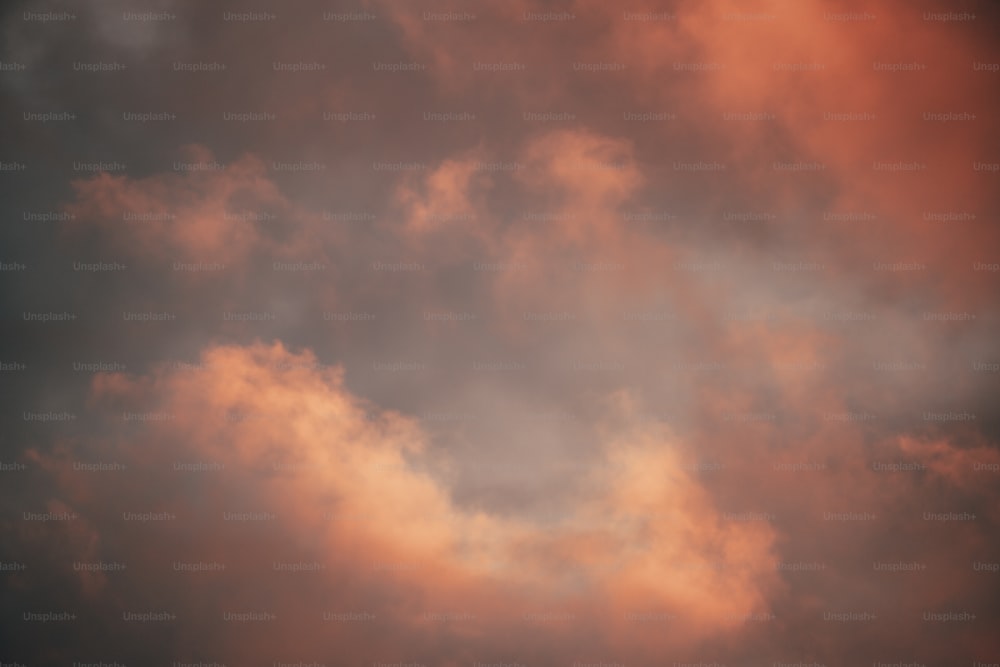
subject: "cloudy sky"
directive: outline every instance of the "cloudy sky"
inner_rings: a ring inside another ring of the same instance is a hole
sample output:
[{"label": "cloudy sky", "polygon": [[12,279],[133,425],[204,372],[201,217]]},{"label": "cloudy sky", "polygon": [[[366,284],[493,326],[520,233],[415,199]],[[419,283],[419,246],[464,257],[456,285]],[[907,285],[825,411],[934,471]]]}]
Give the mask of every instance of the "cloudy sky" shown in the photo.
[{"label": "cloudy sky", "polygon": [[1000,663],[1000,410],[1000,49],[994,40],[1000,12],[988,2],[482,0],[231,2],[8,2],[0,12],[0,328],[0,662],[19,665],[455,667],[979,665]]}]

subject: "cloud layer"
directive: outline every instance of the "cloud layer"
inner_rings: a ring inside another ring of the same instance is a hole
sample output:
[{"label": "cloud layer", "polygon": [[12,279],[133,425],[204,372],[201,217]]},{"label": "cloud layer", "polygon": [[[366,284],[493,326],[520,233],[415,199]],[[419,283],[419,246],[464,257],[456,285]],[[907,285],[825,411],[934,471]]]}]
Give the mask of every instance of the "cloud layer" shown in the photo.
[{"label": "cloud layer", "polygon": [[5,663],[559,665],[991,664],[1000,661],[995,633],[998,561],[997,274],[997,50],[990,38],[999,16],[986,2],[966,5],[734,2],[612,5],[582,0],[557,6],[531,0],[500,4],[366,2],[355,6],[202,6],[184,2],[92,8],[26,3],[4,10],[0,90],[13,132],[2,148],[2,260],[4,430],[0,657]]}]

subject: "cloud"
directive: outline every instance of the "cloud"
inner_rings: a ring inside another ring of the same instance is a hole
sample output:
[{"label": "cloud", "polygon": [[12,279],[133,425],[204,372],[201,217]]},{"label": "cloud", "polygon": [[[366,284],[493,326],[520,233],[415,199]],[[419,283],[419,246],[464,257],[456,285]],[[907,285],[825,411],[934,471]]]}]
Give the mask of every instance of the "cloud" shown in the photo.
[{"label": "cloud", "polygon": [[[267,10],[158,3],[174,19],[122,20],[123,7],[25,20],[16,7],[2,18],[6,42],[0,92],[17,120],[0,171],[5,214],[0,277],[5,329],[0,386],[7,403],[0,470],[4,483],[0,659],[31,663],[189,661],[361,664],[825,664],[995,662],[997,420],[995,166],[995,9],[974,2],[975,19],[892,2],[876,9],[845,3],[638,2],[625,7],[580,0],[561,7],[527,1],[490,7],[367,2],[343,13],[313,4]],[[130,121],[127,112],[177,115],[169,120]],[[115,71],[73,68],[82,62],[126,64]],[[176,615],[165,620],[122,618],[124,613]],[[76,613],[71,622],[25,616]]]},{"label": "cloud", "polygon": [[124,250],[147,261],[154,258],[186,262],[223,262],[231,265],[248,260],[254,252],[263,249],[278,257],[305,248],[306,236],[300,227],[302,211],[288,200],[270,178],[263,160],[247,155],[231,163],[221,163],[203,146],[191,145],[183,148],[174,164],[174,172],[140,178],[113,175],[103,172],[93,177],[74,181],[75,199],[67,208],[75,217],[71,230],[83,236],[100,234],[100,242],[108,249]]},{"label": "cloud", "polygon": [[[93,382],[95,406],[104,416],[103,436],[66,446],[51,456],[36,451],[29,456],[53,477],[59,506],[79,514],[89,537],[63,556],[76,561],[120,560],[131,574],[80,573],[85,596],[78,602],[104,614],[139,591],[179,618],[209,618],[262,604],[281,619],[290,614],[311,625],[326,612],[360,610],[375,614],[389,644],[402,652],[436,609],[474,616],[475,636],[464,638],[480,651],[500,650],[493,638],[573,599],[572,608],[608,650],[631,651],[621,632],[636,623],[630,615],[655,612],[668,624],[670,641],[686,641],[732,630],[741,615],[760,610],[770,572],[771,531],[747,525],[723,525],[711,500],[679,464],[667,431],[641,426],[607,441],[608,462],[588,479],[589,500],[553,526],[456,507],[439,475],[448,462],[427,458],[426,435],[414,420],[367,404],[344,389],[341,369],[320,366],[310,352],[294,353],[277,344],[207,349],[196,369],[161,370],[149,377],[98,375]],[[311,631],[279,624],[280,643],[321,652],[330,646]],[[211,644],[247,648],[243,632],[221,625]],[[199,588],[197,599],[169,582],[186,578],[229,581]],[[221,573],[177,574],[193,562],[222,564]],[[131,471],[81,471],[79,462],[95,460]],[[627,398],[615,400],[619,420],[631,421]],[[300,573],[280,574],[283,562],[306,563]],[[462,639],[463,631],[445,623],[440,632]]]}]

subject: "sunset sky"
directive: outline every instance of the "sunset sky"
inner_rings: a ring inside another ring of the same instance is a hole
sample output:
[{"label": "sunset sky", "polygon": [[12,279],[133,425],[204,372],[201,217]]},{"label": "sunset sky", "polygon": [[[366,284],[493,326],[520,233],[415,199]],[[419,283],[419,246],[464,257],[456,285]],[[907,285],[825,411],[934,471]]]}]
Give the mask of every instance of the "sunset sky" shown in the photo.
[{"label": "sunset sky", "polygon": [[1000,664],[1000,10],[992,2],[769,0],[363,0],[72,2],[7,2],[0,14],[0,665],[171,667],[976,667]]}]

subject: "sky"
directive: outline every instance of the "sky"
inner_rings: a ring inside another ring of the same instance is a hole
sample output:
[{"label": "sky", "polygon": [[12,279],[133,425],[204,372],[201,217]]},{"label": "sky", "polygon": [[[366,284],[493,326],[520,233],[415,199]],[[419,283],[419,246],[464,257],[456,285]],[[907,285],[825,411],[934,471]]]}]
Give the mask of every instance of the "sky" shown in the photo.
[{"label": "sky", "polygon": [[1000,10],[990,2],[464,0],[87,2],[8,2],[0,11],[0,665],[436,667],[928,667],[1000,665],[1000,308],[1000,49],[995,40]]}]

